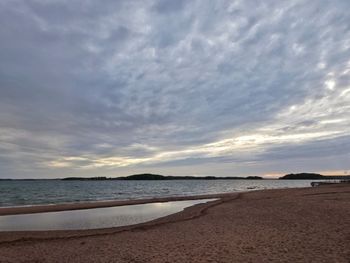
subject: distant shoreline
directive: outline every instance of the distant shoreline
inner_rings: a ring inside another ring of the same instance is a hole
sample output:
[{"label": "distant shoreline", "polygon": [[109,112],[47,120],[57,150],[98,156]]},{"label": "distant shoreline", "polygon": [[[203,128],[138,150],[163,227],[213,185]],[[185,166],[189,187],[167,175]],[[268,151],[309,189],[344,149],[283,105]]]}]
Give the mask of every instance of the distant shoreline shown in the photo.
[{"label": "distant shoreline", "polygon": [[118,177],[107,177],[103,176],[93,177],[75,177],[55,178],[51,179],[47,178],[39,179],[14,179],[8,178],[0,179],[0,181],[32,181],[45,180],[68,181],[145,181],[180,180],[280,180],[343,180],[350,180],[350,175],[323,175],[315,173],[295,173],[287,174],[281,177],[277,178],[266,178],[259,176],[236,177],[232,176],[228,177],[216,176],[167,176],[156,174],[146,173],[141,174],[137,174],[128,176]]},{"label": "distant shoreline", "polygon": [[92,177],[88,178],[80,177],[70,177],[60,179],[62,180],[149,180],[153,181],[158,180],[237,180],[241,179],[248,180],[260,180],[264,178],[258,176],[238,177],[227,177],[205,176],[167,176],[155,174],[134,174],[136,175],[132,175],[124,177]]},{"label": "distant shoreline", "polygon": [[261,180],[266,178],[258,176],[236,177],[227,177],[205,176],[166,176],[162,175],[145,173],[146,174],[138,174],[122,177],[107,177],[103,176],[95,177],[69,177],[61,178],[45,179],[47,178],[41,179],[9,179],[11,178],[1,179],[0,177],[0,181],[24,181],[47,180],[52,180],[73,181],[105,181],[109,180],[114,181],[112,180],[121,181],[125,180],[132,181],[141,181],[145,180],[149,181],[168,180]]}]

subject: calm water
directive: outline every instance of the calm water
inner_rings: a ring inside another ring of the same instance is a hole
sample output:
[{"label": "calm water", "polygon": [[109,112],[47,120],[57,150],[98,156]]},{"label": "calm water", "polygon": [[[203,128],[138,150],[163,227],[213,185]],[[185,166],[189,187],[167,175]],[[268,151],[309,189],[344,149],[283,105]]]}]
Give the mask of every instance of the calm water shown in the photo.
[{"label": "calm water", "polygon": [[303,187],[309,187],[312,180],[214,180],[187,180],[165,181],[71,181],[49,180],[39,180],[35,181],[0,181],[0,207],[9,206],[15,206],[80,202],[90,201],[113,200],[142,199],[143,198],[178,196],[182,196],[234,192],[261,189]]},{"label": "calm water", "polygon": [[114,227],[130,225],[146,222],[175,213],[182,211],[185,208],[197,204],[216,200],[214,199],[201,199],[203,200],[181,201],[145,204],[139,205],[133,205],[117,207],[104,208],[88,209],[71,211],[53,212],[20,215],[0,216],[0,231],[51,230],[74,230],[93,229]]}]

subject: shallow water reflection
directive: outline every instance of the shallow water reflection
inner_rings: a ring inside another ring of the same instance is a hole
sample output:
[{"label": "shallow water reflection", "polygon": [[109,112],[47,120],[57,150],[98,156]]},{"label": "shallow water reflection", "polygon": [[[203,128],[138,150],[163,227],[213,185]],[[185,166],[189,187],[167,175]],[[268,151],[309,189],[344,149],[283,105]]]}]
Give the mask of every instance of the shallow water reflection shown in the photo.
[{"label": "shallow water reflection", "polygon": [[94,229],[131,225],[146,222],[178,212],[182,211],[185,208],[197,204],[212,201],[217,199],[203,199],[199,200],[179,201],[124,206],[103,208],[88,209],[68,211],[52,212],[32,214],[16,215],[0,216],[0,231],[55,230],[71,230]]}]

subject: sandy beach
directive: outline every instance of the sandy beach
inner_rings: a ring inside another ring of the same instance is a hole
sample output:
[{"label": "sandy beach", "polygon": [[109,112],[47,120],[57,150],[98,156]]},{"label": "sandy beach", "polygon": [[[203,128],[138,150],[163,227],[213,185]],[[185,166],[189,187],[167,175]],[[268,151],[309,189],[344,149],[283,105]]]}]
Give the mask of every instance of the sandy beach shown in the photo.
[{"label": "sandy beach", "polygon": [[[69,231],[17,232],[0,232],[0,262],[344,262],[348,263],[350,258],[350,184],[345,185],[332,185],[313,188],[269,190],[210,196],[221,198],[216,201],[187,208],[182,212],[146,223],[132,226],[97,230]],[[2,209],[2,214],[10,214],[49,211],[60,211],[68,208],[60,206],[49,206],[52,210],[33,208],[23,208],[15,212],[14,208]],[[101,204],[91,203],[86,205],[93,207],[130,204],[128,202],[116,204],[99,202]],[[132,201],[138,203],[160,200],[160,199]],[[170,198],[171,201],[183,200],[187,198]],[[70,209],[78,209],[78,205],[71,205]]]}]

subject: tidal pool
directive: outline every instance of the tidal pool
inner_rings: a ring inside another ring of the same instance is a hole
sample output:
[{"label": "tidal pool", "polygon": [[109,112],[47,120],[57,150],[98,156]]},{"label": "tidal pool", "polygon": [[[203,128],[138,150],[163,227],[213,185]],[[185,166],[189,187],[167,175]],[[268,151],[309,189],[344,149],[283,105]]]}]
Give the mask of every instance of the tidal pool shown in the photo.
[{"label": "tidal pool", "polygon": [[198,204],[216,200],[218,199],[199,199],[201,200],[178,201],[153,203],[102,208],[87,209],[55,212],[38,213],[32,214],[12,215],[0,216],[0,231],[29,231],[52,230],[73,230],[94,229],[116,227],[142,223],[166,216],[175,213],[182,211],[184,208]]}]

